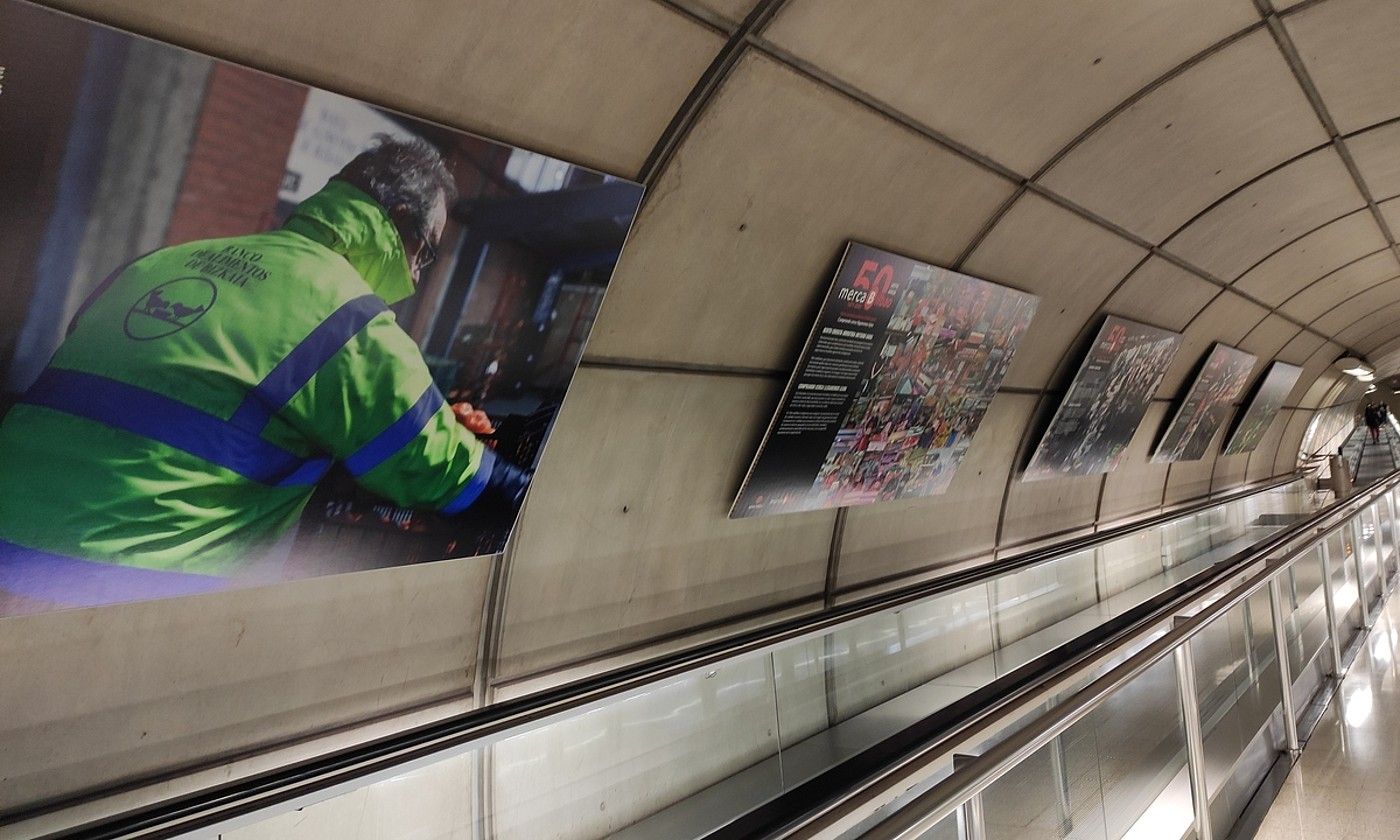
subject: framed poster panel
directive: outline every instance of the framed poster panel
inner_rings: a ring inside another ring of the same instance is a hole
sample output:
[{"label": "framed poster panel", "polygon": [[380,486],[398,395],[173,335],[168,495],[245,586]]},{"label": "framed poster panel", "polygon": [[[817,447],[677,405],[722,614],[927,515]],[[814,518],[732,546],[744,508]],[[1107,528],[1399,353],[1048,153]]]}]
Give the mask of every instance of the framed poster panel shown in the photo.
[{"label": "framed poster panel", "polygon": [[1,615],[211,591],[234,586],[499,552],[509,534],[596,315],[643,190],[640,186],[571,163],[12,0],[0,0],[0,219],[0,608]]},{"label": "framed poster panel", "polygon": [[1238,420],[1223,451],[1227,455],[1242,454],[1255,449],[1272,423],[1302,373],[1302,367],[1276,361],[1271,365],[1254,390]]},{"label": "framed poster panel", "polygon": [[1031,481],[1062,475],[1083,475],[1107,472],[1115,468],[1132,438],[1179,347],[1181,334],[1111,315],[1105,319],[1023,474],[1023,480]]},{"label": "framed poster panel", "polygon": [[972,440],[1034,314],[1038,300],[1032,295],[858,243],[848,243],[835,277],[791,379],[729,514],[734,518],[854,505],[937,494],[947,489]]},{"label": "framed poster panel", "polygon": [[1254,355],[1217,342],[1211,349],[1201,366],[1186,396],[1178,406],[1165,434],[1155,449],[1152,460],[1157,463],[1200,460],[1236,401],[1243,394],[1257,359]]}]

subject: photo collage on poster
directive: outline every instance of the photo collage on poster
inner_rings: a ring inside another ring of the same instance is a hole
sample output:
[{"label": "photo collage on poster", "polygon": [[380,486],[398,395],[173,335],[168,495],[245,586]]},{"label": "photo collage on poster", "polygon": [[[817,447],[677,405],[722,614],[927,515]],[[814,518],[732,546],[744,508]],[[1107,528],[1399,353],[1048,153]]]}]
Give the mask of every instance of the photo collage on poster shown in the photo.
[{"label": "photo collage on poster", "polygon": [[1257,359],[1254,355],[1217,342],[1209,352],[1185,398],[1180,403],[1166,433],[1157,447],[1152,458],[1155,463],[1201,460],[1228,415],[1231,407],[1244,392]]},{"label": "photo collage on poster", "polygon": [[1141,422],[1152,399],[1175,356],[1181,340],[1180,334],[1110,315],[1104,321],[1023,474],[1023,480],[1032,481],[1063,475],[1084,475],[1108,472],[1116,467]]},{"label": "photo collage on poster", "polygon": [[1224,455],[1242,454],[1254,450],[1261,441],[1302,374],[1302,367],[1276,361],[1272,363],[1248,401],[1224,448]]},{"label": "photo collage on poster", "polygon": [[640,200],[641,186],[558,159],[404,116],[369,104],[12,0],[0,0],[0,52],[6,69],[0,143],[0,533],[0,616],[219,590],[228,587],[500,552],[574,373]]},{"label": "photo collage on poster", "polygon": [[781,403],[730,513],[733,518],[865,504],[938,494],[947,490],[1011,362],[1039,301],[1034,296],[858,243],[850,243]]}]

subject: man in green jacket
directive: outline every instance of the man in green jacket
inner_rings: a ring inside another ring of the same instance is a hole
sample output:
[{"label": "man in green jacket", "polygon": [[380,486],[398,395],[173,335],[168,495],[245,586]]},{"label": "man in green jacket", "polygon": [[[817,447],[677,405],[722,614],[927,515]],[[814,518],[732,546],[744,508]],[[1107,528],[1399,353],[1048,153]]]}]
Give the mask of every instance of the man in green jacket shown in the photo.
[{"label": "man in green jacket", "polygon": [[456,187],[436,150],[424,141],[385,141],[351,161],[326,187],[300,204],[281,230],[167,247],[138,259],[109,276],[81,307],[48,367],[0,424],[0,592],[61,604],[85,605],[218,589],[247,570],[295,524],[315,485],[334,461],[342,464],[362,486],[403,506],[459,514],[487,495],[517,509],[528,483],[527,473],[502,461],[458,423],[438,391],[414,342],[399,328],[387,305],[409,297],[435,252]]}]

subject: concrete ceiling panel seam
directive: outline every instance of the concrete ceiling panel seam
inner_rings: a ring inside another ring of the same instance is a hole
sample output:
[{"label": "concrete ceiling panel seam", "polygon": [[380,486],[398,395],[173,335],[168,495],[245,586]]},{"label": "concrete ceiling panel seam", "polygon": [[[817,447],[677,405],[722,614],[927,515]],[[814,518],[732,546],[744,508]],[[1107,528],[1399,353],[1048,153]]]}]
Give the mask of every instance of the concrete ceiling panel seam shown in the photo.
[{"label": "concrete ceiling panel seam", "polygon": [[[1313,149],[1308,150],[1243,183],[1189,220],[1165,239],[1160,249],[1166,258],[1177,260],[1185,268],[1212,282],[1227,285],[1247,273],[1269,257],[1319,229],[1337,221],[1366,206],[1364,197],[1357,191],[1358,204],[1349,210],[1297,235],[1260,258],[1256,262],[1227,280],[1215,277],[1195,268],[1193,262],[1187,258],[1178,258],[1171,246],[1173,242],[1184,234],[1195,224],[1245,191],[1325,150],[1337,151],[1335,145],[1329,142]],[[1312,282],[1292,295],[1275,309],[1280,309],[1294,299],[1307,291],[1314,285],[1351,264],[1348,263]],[[1400,255],[1396,255],[1394,249],[1388,247],[1357,257],[1354,262],[1388,250],[1400,265]],[[1400,122],[1400,118],[1386,121],[1383,125]],[[1357,189],[1353,181],[1347,186]],[[1364,132],[1377,126],[1368,126]]]},{"label": "concrete ceiling panel seam", "polygon": [[911,130],[954,153],[960,155],[993,173],[1017,184],[1023,184],[1028,178],[1013,168],[917,120],[878,98],[850,84],[820,67],[795,55],[760,37],[753,36],[748,39],[751,46],[776,61],[822,85],[836,91],[858,103]]},{"label": "concrete ceiling panel seam", "polygon": [[1299,90],[1268,34],[1260,27],[1167,82],[1100,127],[1040,178],[1038,182],[1149,240],[1159,243],[1192,217],[1244,183],[1328,142],[1328,134],[1313,122],[1309,103]]},{"label": "concrete ceiling panel seam", "polygon": [[[1342,332],[1346,332],[1365,325],[1365,331],[1355,338],[1354,342],[1363,354],[1367,354],[1396,336],[1400,334],[1400,301],[1396,301],[1360,318]],[[1383,321],[1379,326],[1371,327],[1372,322]],[[1383,376],[1389,375],[1391,371],[1378,371]]]},{"label": "concrete ceiling panel seam", "polygon": [[[980,0],[869,0],[861,4],[840,0],[799,0],[782,13],[765,39],[820,66],[956,140],[987,153],[1021,173],[1034,173],[1095,122],[1173,70],[1247,27],[1259,24],[1247,0],[1181,0],[1167,5],[1151,0],[1085,0],[1067,5],[1023,4],[1013,9]],[[858,42],[886,49],[852,49]]]},{"label": "concrete ceiling panel seam", "polygon": [[1388,330],[1400,328],[1400,301],[1395,301],[1378,308],[1358,319],[1341,332],[1357,331],[1356,346],[1360,348],[1373,348],[1388,339],[1376,339]]},{"label": "concrete ceiling panel seam", "polygon": [[[1311,236],[1343,220],[1355,215],[1368,212],[1368,208],[1363,204],[1326,220],[1280,244],[1231,278],[1227,281],[1232,285],[1255,269]],[[1364,257],[1388,248],[1384,248],[1361,255]],[[1356,257],[1344,264],[1350,264],[1361,257]]]},{"label": "concrete ceiling panel seam", "polygon": [[1400,37],[1400,19],[1391,0],[1330,0],[1287,18],[1289,27],[1339,127],[1346,131],[1400,112],[1400,91],[1392,81],[1400,70],[1400,55],[1394,48]]},{"label": "concrete ceiling panel seam", "polygon": [[1276,360],[1303,367],[1328,343],[1306,332],[1301,332],[1291,340],[1274,356]]},{"label": "concrete ceiling panel seam", "polygon": [[1379,345],[1373,353],[1372,361],[1378,370],[1384,371],[1400,369],[1400,336],[1390,341]]},{"label": "concrete ceiling panel seam", "polygon": [[[1017,192],[1002,210],[1007,210],[1033,182],[1038,182],[1058,163],[1091,136],[1119,115],[1160,87],[1215,54],[1255,31],[1262,24],[1253,24],[1233,33],[1171,68],[1161,75],[1133,93],[1091,123],[1065,145],[1055,152],[1030,175],[1021,179],[1021,184]],[[989,220],[986,231],[990,231],[1000,219],[1000,215]],[[966,257],[980,242],[975,242],[970,245]],[[1243,189],[1247,183],[1237,189]]]},{"label": "concrete ceiling panel seam", "polygon": [[1343,136],[1348,146],[1368,183],[1376,194],[1400,195],[1400,155],[1396,155],[1396,146],[1400,144],[1400,116]]},{"label": "concrete ceiling panel seam", "polygon": [[[1149,256],[1147,260],[1122,281],[1100,308],[1104,311],[1141,321],[1152,321],[1154,325],[1175,331],[1182,331],[1195,316],[1221,293],[1222,288],[1200,278],[1159,257]],[[1161,295],[1162,289],[1171,289],[1171,295]]]},{"label": "concrete ceiling panel seam", "polygon": [[1400,197],[1394,197],[1377,203],[1383,216],[1391,227],[1392,230],[1400,229]]},{"label": "concrete ceiling panel seam", "polygon": [[[1307,406],[1308,396],[1332,369],[1332,362],[1342,350],[1340,346],[1330,341],[1324,341],[1303,364],[1304,371],[1285,401],[1285,405],[1315,409],[1316,405]],[[1338,372],[1335,376],[1344,376]]]},{"label": "concrete ceiling panel seam", "polygon": [[1321,328],[1320,322],[1324,320],[1335,321],[1340,317],[1340,322],[1332,327],[1337,331],[1341,331],[1374,309],[1378,302],[1367,300],[1379,292],[1388,292],[1391,299],[1400,298],[1400,287],[1396,287],[1396,281],[1400,279],[1400,275],[1376,281],[1371,287],[1350,296],[1345,300],[1314,321]]},{"label": "concrete ceiling panel seam", "polygon": [[[724,46],[697,81],[656,143],[636,175],[636,179],[645,185],[650,192],[656,180],[689,132],[701,118],[704,111],[750,44],[750,36],[769,22],[786,0],[759,0],[740,26],[729,34]],[[662,3],[666,8],[674,8],[668,3]]]},{"label": "concrete ceiling panel seam", "polygon": [[688,18],[726,37],[730,36],[742,22],[743,18],[731,19],[715,9],[695,0],[651,0],[656,3]]},{"label": "concrete ceiling panel seam", "polygon": [[1240,343],[1241,349],[1272,361],[1277,359],[1279,354],[1297,337],[1306,331],[1289,322],[1285,322],[1280,331],[1272,335],[1265,334],[1268,327],[1272,326],[1270,321],[1279,317],[1272,314],[1257,323]]},{"label": "concrete ceiling panel seam", "polygon": [[1233,280],[1275,250],[1329,222],[1365,207],[1364,199],[1354,185],[1333,146],[1328,143],[1289,160],[1243,184],[1194,216],[1166,238],[1163,246],[1227,280]]},{"label": "concrete ceiling panel seam", "polygon": [[1015,187],[1012,183],[778,61],[751,49],[742,57],[653,189],[637,221],[632,243],[624,251],[587,351],[589,357],[644,358],[704,366],[719,365],[788,370],[797,354],[846,241],[853,239],[946,266]]},{"label": "concrete ceiling panel seam", "polygon": [[792,372],[786,369],[753,367],[708,363],[704,365],[677,361],[663,361],[641,358],[586,355],[580,362],[580,367],[642,371],[649,371],[682,374],[763,378],[786,381]]},{"label": "concrete ceiling panel seam", "polygon": [[1254,0],[1268,26],[1269,30],[1285,59],[1294,73],[1299,85],[1313,107],[1321,124],[1328,133],[1357,185],[1390,247],[1400,256],[1400,250],[1393,232],[1390,228],[1345,141],[1319,89],[1283,20],[1273,7],[1271,0]]},{"label": "concrete ceiling panel seam", "polygon": [[[1280,305],[1280,309],[1296,302],[1299,298],[1336,275],[1364,261],[1375,257],[1381,254],[1387,255],[1400,266],[1400,261],[1388,246],[1371,253],[1359,256],[1312,281],[1306,286],[1294,293]],[[1367,282],[1359,291],[1351,293],[1323,311],[1320,315],[1311,318],[1306,322],[1312,327],[1316,320],[1349,300],[1356,295],[1363,293],[1377,283],[1385,280]]]},{"label": "concrete ceiling panel seam", "polygon": [[[863,91],[757,35],[751,35],[747,38],[756,48],[785,65],[926,137],[936,143],[1018,184],[1016,193],[1009,197],[984,227],[978,237],[985,237],[1017,201],[1023,191],[1031,191],[1115,233],[1215,285],[1225,287],[1228,283],[1157,244],[1148,242],[1112,221],[1096,214],[1006,165],[970,148],[901,112]],[[1204,56],[1196,56],[1148,85],[1149,89],[1134,95],[1110,112],[1116,114],[1171,79],[1175,75],[1196,65]],[[1206,53],[1213,53],[1264,27],[1261,21],[1207,49]],[[1311,329],[1307,324],[1248,294],[1243,296],[1305,329]],[[1327,147],[1325,143],[1290,158],[1290,161]],[[973,240],[963,254],[964,259],[976,248],[978,241]],[[1083,139],[1077,138],[1071,145],[1061,150],[1060,157]],[[1322,339],[1332,337],[1317,333]],[[1272,169],[1257,177],[1265,177]]]},{"label": "concrete ceiling panel seam", "polygon": [[[1151,256],[1157,256],[1188,272],[1221,288],[1229,291],[1280,316],[1306,329],[1310,329],[1306,324],[1265,301],[1240,289],[1235,289],[1228,283],[1162,247],[1148,242],[1111,222],[1037,184],[1028,184],[1026,188],[1100,225],[1133,243],[1146,248]],[[1320,333],[1320,337],[1331,338]]]},{"label": "concrete ceiling panel seam", "polygon": [[[1162,244],[1165,249],[1171,250],[1172,242],[1205,217],[1245,191],[1323,151],[1333,151],[1340,163],[1341,156],[1331,139],[1279,163],[1255,177],[1243,182],[1189,219],[1164,239]],[[1348,140],[1374,130],[1400,124],[1400,115],[1363,127],[1341,138]],[[1358,189],[1358,202],[1351,210],[1361,209],[1365,204],[1365,200]],[[1325,224],[1347,215],[1349,211],[1335,217]],[[1242,35],[1254,31],[1252,27],[1238,34]],[[1357,190],[1354,180],[1347,186]],[[1391,199],[1376,199],[1379,204]],[[1296,6],[1291,12],[1306,6]],[[1390,198],[1400,198],[1399,192]],[[1308,230],[1295,239],[1312,231]],[[1182,257],[1189,261],[1190,257]]]},{"label": "concrete ceiling panel seam", "polygon": [[1003,385],[1055,388],[1052,376],[1057,357],[1070,347],[1069,340],[1079,333],[1131,273],[1149,256],[1142,249],[1032,193],[1026,193],[959,269],[996,282],[1006,283],[1042,296],[1044,302],[1023,339],[1023,346],[1038,348],[1038,354],[1017,354]]},{"label": "concrete ceiling panel seam", "polygon": [[[784,0],[760,0],[749,16],[730,37],[681,104],[643,163],[636,178],[645,185],[644,202],[650,195],[653,181],[695,122],[738,60],[745,44],[744,35],[747,28],[761,26]],[[493,568],[478,648],[481,655],[477,669],[478,702],[489,702],[487,696],[494,691],[507,619],[510,575],[518,539],[515,533]],[[690,10],[663,3],[664,7],[695,20]],[[519,519],[525,519],[523,508]]]},{"label": "concrete ceiling panel seam", "polygon": [[1231,283],[1231,288],[1265,300],[1275,308],[1282,307],[1285,301],[1317,280],[1360,258],[1387,249],[1390,245],[1367,208],[1363,207],[1315,231],[1272,254]]},{"label": "concrete ceiling panel seam", "polygon": [[[370,0],[356,0],[332,23],[312,0],[249,0],[232,4],[209,0],[188,0],[175,15],[163,5],[124,0],[35,0],[39,5],[109,25],[452,128],[477,133],[630,179],[692,79],[723,43],[714,30],[662,3],[615,0],[561,6],[544,0],[509,2],[510,14],[492,14],[504,1],[457,4],[375,4]],[[644,76],[634,72],[639,61],[666,69]],[[316,39],[310,20],[333,28]],[[628,40],[628,50],[609,49],[611,39]],[[405,56],[409,62],[387,63],[385,56]],[[567,28],[567,40],[549,37]],[[415,39],[411,49],[399,47],[410,38]],[[476,37],[462,40],[463,29]]]},{"label": "concrete ceiling panel seam", "polygon": [[[637,179],[647,187],[644,200],[649,197],[656,178],[695,123],[738,61],[747,44],[746,35],[764,25],[785,0],[759,0],[748,16],[732,34],[680,106],[638,171]],[[492,585],[485,608],[490,623],[483,622],[479,647],[483,655],[478,664],[478,683],[482,689],[478,694],[483,697],[492,692],[496,680],[507,619],[510,574],[516,539],[512,539],[493,570]],[[841,521],[839,511],[832,537],[833,546],[838,544]],[[695,15],[688,9],[678,9],[670,4],[661,4],[693,19]],[[764,370],[760,375],[769,376]]]}]

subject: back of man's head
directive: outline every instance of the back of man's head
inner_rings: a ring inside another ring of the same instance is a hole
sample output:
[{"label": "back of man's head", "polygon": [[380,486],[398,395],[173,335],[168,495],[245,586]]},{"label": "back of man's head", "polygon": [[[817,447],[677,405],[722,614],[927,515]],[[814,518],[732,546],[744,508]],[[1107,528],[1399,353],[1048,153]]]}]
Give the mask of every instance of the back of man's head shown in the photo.
[{"label": "back of man's head", "polygon": [[436,148],[421,138],[401,140],[382,134],[377,136],[374,148],[363,152],[347,163],[336,177],[349,183],[372,197],[387,210],[401,206],[415,226],[426,227],[438,195],[442,196],[445,205],[450,207],[457,197],[455,182]]}]

